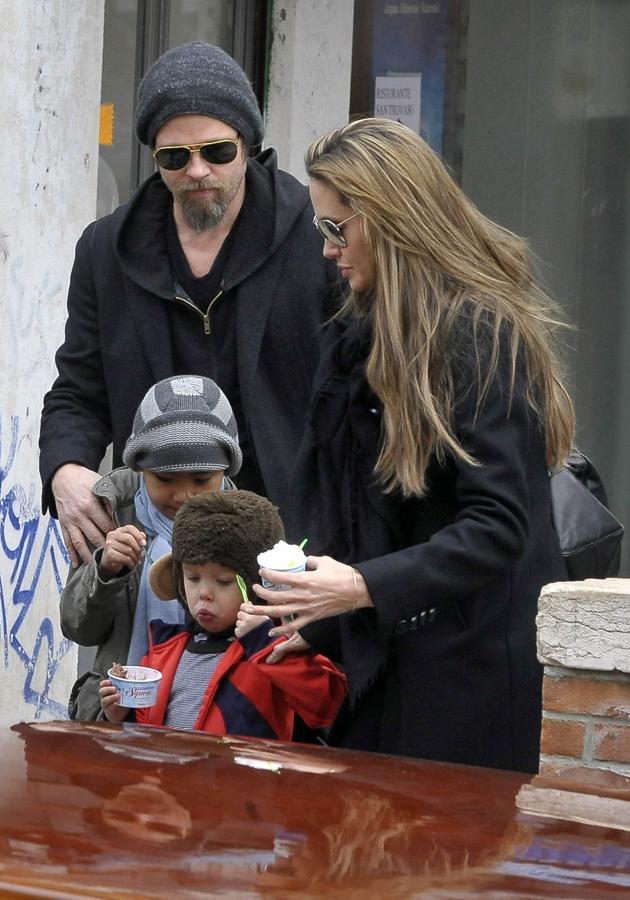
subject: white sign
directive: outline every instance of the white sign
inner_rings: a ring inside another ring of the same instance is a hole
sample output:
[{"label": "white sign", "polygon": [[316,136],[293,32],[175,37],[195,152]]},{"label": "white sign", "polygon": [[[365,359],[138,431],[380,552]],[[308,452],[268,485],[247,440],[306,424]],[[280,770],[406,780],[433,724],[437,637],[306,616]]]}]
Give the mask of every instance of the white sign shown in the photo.
[{"label": "white sign", "polygon": [[375,80],[375,116],[393,119],[406,125],[420,135],[421,91],[421,73],[412,75],[377,76]]}]

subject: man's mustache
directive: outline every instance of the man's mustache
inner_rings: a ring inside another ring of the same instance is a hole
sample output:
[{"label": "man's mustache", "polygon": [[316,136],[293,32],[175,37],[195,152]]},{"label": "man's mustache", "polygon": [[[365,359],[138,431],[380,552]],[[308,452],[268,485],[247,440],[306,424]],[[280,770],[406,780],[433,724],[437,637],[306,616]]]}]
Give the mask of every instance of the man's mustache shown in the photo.
[{"label": "man's mustache", "polygon": [[196,183],[180,186],[177,191],[183,193],[189,191],[193,191],[215,189],[221,189],[223,185],[219,182],[215,182],[204,180]]}]

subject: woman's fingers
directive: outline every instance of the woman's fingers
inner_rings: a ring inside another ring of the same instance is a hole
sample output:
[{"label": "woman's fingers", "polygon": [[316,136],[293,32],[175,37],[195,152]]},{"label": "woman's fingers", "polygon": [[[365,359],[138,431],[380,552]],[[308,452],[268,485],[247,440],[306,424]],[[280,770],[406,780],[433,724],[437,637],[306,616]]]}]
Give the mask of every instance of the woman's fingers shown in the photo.
[{"label": "woman's fingers", "polygon": [[252,586],[253,592],[261,599],[270,605],[275,603],[280,592],[263,588],[261,584],[254,583]]},{"label": "woman's fingers", "polygon": [[293,652],[302,652],[310,649],[310,645],[298,632],[288,637],[287,641],[280,643],[274,648],[265,661],[270,664],[278,663],[287,654]]},{"label": "woman's fingers", "polygon": [[[318,569],[321,561],[326,559],[326,557],[309,556],[306,560],[306,570],[294,573],[264,568],[259,569],[259,574],[262,580],[278,585],[289,586],[290,588],[305,589],[310,583],[309,576]],[[279,591],[273,589],[267,591],[267,594],[274,594]],[[262,585],[255,585],[263,591],[267,590]],[[261,597],[265,595],[256,591]]]},{"label": "woman's fingers", "polygon": [[275,638],[283,636],[289,639],[297,634],[297,627],[303,627],[308,624],[308,620],[296,619],[290,622],[286,622],[275,626],[269,630],[269,636]]},{"label": "woman's fingers", "polygon": [[239,608],[247,615],[257,616],[260,624],[260,617],[267,617],[271,619],[279,619],[294,615],[299,615],[303,619],[306,617],[307,611],[304,604],[297,602],[280,605],[262,605],[244,604]]},{"label": "woman's fingers", "polygon": [[[274,636],[291,634],[305,625],[320,619],[355,612],[359,606],[369,606],[371,602],[362,576],[347,564],[341,563],[329,557],[308,557],[308,567],[304,572],[290,574],[284,573],[274,573],[266,569],[260,571],[264,578],[281,578],[287,589],[273,591],[256,584],[252,587],[257,596],[267,604],[262,609],[273,618],[296,617],[294,621],[277,626],[269,633]],[[245,606],[246,611],[259,615],[263,614],[260,608],[256,610]]]}]

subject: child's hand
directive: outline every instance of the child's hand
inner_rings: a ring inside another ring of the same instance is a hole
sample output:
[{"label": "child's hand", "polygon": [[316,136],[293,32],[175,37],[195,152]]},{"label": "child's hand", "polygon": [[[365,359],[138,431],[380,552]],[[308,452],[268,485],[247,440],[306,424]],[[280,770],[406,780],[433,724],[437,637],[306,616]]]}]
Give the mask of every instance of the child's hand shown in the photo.
[{"label": "child's hand", "polygon": [[99,566],[99,574],[108,577],[118,575],[123,568],[131,570],[139,563],[147,542],[146,535],[133,525],[126,525],[115,529],[107,534]]},{"label": "child's hand", "polygon": [[237,638],[241,638],[264,622],[270,622],[271,620],[267,617],[249,614],[242,609],[240,609],[238,613],[235,629],[235,634]]},{"label": "child's hand", "polygon": [[125,719],[128,713],[128,709],[120,706],[121,696],[120,694],[109,679],[105,679],[100,682],[99,692],[102,710],[107,720],[113,723],[120,723]]}]

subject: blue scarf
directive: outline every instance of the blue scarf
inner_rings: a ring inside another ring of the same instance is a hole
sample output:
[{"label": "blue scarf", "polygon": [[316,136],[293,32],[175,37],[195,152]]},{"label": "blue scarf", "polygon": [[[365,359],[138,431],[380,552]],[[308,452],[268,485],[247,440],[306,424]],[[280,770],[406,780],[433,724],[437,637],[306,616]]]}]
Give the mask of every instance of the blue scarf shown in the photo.
[{"label": "blue scarf", "polygon": [[[148,577],[151,561],[145,556],[142,566],[142,570],[128,656],[126,665],[138,665],[149,649],[149,622],[155,618],[171,624],[185,624],[186,614],[178,600],[164,601],[159,600],[151,589]],[[140,486],[134,498],[136,515],[147,535],[147,553],[153,562],[171,551],[173,521],[157,509],[148,496],[142,473],[140,479]]]}]

